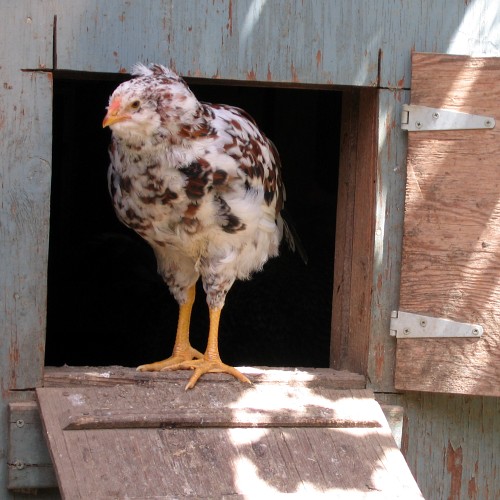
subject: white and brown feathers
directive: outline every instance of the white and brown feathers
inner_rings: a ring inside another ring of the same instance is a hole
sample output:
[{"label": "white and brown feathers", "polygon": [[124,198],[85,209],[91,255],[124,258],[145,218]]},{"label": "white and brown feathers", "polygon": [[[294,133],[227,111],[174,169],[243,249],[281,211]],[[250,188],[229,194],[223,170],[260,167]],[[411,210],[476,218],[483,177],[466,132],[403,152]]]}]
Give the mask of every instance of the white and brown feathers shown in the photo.
[{"label": "white and brown feathers", "polygon": [[[180,305],[186,300],[186,291],[201,275],[209,307],[222,307],[227,293],[235,279],[246,279],[270,258],[277,255],[283,229],[291,243],[292,239],[280,215],[284,198],[278,153],[270,140],[260,131],[252,118],[241,109],[225,105],[216,105],[199,102],[182,79],[170,69],[155,64],[148,68],[139,64],[134,70],[135,78],[120,85],[111,96],[107,118],[113,134],[110,150],[109,187],[116,213],[121,220],[148,241],[155,251],[159,270]],[[113,116],[126,116],[127,120],[113,122]]]}]

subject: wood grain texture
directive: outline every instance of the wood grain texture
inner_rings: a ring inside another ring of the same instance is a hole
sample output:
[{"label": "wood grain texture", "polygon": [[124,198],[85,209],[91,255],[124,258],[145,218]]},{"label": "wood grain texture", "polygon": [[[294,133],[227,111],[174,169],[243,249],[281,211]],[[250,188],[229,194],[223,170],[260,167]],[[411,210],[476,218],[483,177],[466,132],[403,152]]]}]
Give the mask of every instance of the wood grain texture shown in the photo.
[{"label": "wood grain texture", "polygon": [[[1,188],[0,223],[0,260],[2,264],[0,299],[2,310],[0,317],[0,329],[4,347],[0,353],[3,390],[34,387],[41,377],[45,328],[45,306],[48,242],[51,151],[52,81],[50,73],[34,73],[20,71],[24,67],[51,67],[51,53],[52,17],[48,18],[40,7],[30,8],[29,2],[23,1],[4,12],[1,17],[9,18],[9,24],[3,32],[9,40],[8,44],[3,44],[4,51],[16,50],[17,56],[15,61],[4,55],[0,69],[0,103],[0,140],[2,144],[2,155],[0,159]],[[32,50],[34,43],[38,50]]]},{"label": "wood grain texture", "polygon": [[378,143],[378,91],[365,89],[360,93],[360,114],[358,124],[358,151],[355,165],[356,171],[356,188],[354,202],[354,227],[352,245],[351,307],[349,318],[350,343],[351,347],[349,369],[363,374],[367,373],[368,350],[370,341],[371,321],[372,283],[374,261],[375,207],[375,186]]},{"label": "wood grain texture", "polygon": [[[401,389],[500,396],[500,283],[498,279],[500,272],[500,179],[498,161],[500,154],[500,127],[491,130],[420,132],[409,133],[408,166],[400,309],[406,311],[480,324],[485,328],[481,339],[398,339],[397,354],[396,388]],[[413,54],[412,103],[493,116],[500,121],[500,58],[473,59],[465,57],[438,55]]]},{"label": "wood grain texture", "polygon": [[[488,0],[478,0],[471,5],[467,2],[425,0],[417,4],[411,0],[388,0],[376,3],[363,0],[341,0],[305,3],[300,0],[277,0],[262,2],[247,0],[193,0],[194,8],[185,8],[184,3],[173,0],[153,0],[125,3],[121,0],[90,0],[75,2],[71,9],[67,9],[65,0],[53,1],[58,19],[58,68],[84,71],[114,72],[127,71],[138,61],[162,62],[176,67],[182,74],[197,77],[297,84],[346,85],[398,88],[408,87],[411,73],[408,55],[412,50],[445,52],[452,49],[456,52],[469,54],[500,51],[495,45],[496,37],[493,24],[488,23],[485,14],[492,19],[499,7],[492,8]],[[469,22],[463,23],[467,12],[471,13]]]},{"label": "wood grain texture", "polygon": [[500,471],[498,458],[500,454],[500,398],[420,393],[407,393],[405,399],[405,424],[403,428],[402,451],[414,476],[416,477],[424,497],[429,500],[439,500],[443,499],[492,500],[498,499],[500,490]]},{"label": "wood grain texture", "polygon": [[[343,113],[343,126],[339,178],[332,327],[331,360],[334,367],[360,371],[367,374],[370,386],[377,391],[394,391],[395,338],[388,335],[391,311],[398,308],[404,205],[404,191],[406,179],[406,133],[402,132],[399,126],[402,104],[409,100],[409,92],[382,89],[372,96],[371,107],[366,99],[361,105],[359,89],[344,90]],[[357,213],[353,213],[356,199]],[[373,244],[373,254],[369,248]],[[370,331],[369,339],[365,334]]]},{"label": "wood grain texture", "polygon": [[57,484],[49,452],[45,441],[43,437],[41,421],[37,403],[34,401],[15,402],[9,405],[9,442],[7,462],[8,466],[8,489],[55,488]]},{"label": "wood grain texture", "polygon": [[[187,371],[161,372],[139,372],[132,368],[116,366],[98,367],[45,367],[43,386],[48,387],[67,387],[87,385],[115,386],[118,382],[122,385],[131,384],[147,386],[154,384],[158,381],[186,384],[191,374]],[[313,388],[319,386],[334,389],[365,389],[365,378],[361,375],[345,371],[341,371],[324,368],[283,368],[251,367],[237,367],[255,384],[293,384],[293,385]],[[204,384],[204,381],[216,382],[231,381],[232,377],[225,374],[206,374],[199,382]]]},{"label": "wood grain texture", "polygon": [[339,167],[336,231],[335,240],[334,273],[332,311],[332,336],[330,346],[330,365],[337,369],[348,364],[349,350],[349,322],[351,302],[352,275],[351,269],[352,264],[354,215],[354,201],[356,184],[357,128],[359,120],[359,91],[351,90],[343,92],[342,109],[341,139]]},{"label": "wood grain texture", "polygon": [[368,358],[367,378],[371,388],[378,392],[394,392],[394,382],[396,342],[394,338],[388,335],[391,311],[398,308],[400,291],[400,278],[406,174],[407,135],[400,127],[401,106],[409,101],[409,91],[380,89],[378,97],[379,106],[378,113],[378,149],[375,188],[374,256],[371,313],[371,331]]},{"label": "wood grain texture", "polygon": [[[260,496],[269,498],[284,493],[302,495],[328,494],[340,498],[422,498],[393,439],[382,411],[369,390],[337,390],[328,385],[328,378],[319,375],[310,385],[299,382],[292,371],[285,371],[278,382],[265,381],[250,386],[231,381],[203,380],[195,390],[184,392],[184,381],[152,376],[149,385],[125,376],[125,384],[120,384],[115,373],[114,384],[43,388],[37,389],[44,424],[63,498],[160,498]],[[100,371],[101,378],[107,378],[104,371]],[[329,424],[324,420],[329,414],[331,418]],[[253,414],[253,422],[247,419]]]},{"label": "wood grain texture", "polygon": [[334,284],[332,315],[331,363],[334,368],[341,368],[363,374],[367,373],[368,348],[371,325],[371,312],[373,263],[373,245],[375,228],[375,192],[378,108],[377,91],[365,89],[361,90],[355,89],[344,92],[341,140],[341,154],[339,170],[339,195],[337,209]]},{"label": "wood grain texture", "polygon": [[249,390],[232,383],[211,382],[208,387],[193,394],[183,392],[183,384],[158,380],[146,390],[142,385],[124,385],[118,390],[108,387],[78,387],[68,392],[68,388],[40,388],[42,398],[67,398],[70,403],[77,402],[69,413],[63,412],[58,420],[62,430],[123,429],[139,428],[146,429],[207,427],[214,428],[236,428],[317,427],[350,428],[354,427],[381,428],[386,426],[384,416],[369,390],[331,390],[302,388],[286,386],[286,393],[281,385],[256,385]]},{"label": "wood grain texture", "polygon": [[[8,406],[10,402],[22,402],[34,397],[33,392],[24,390],[40,384],[44,357],[48,236],[51,154],[52,87],[50,73],[22,72],[22,68],[52,68],[52,31],[53,15],[44,3],[21,0],[17,2],[2,2],[0,8],[0,30],[2,37],[0,50],[0,299],[0,498],[7,500],[13,499],[15,495],[6,489],[14,471],[7,464],[9,436]],[[21,499],[26,497],[20,493],[15,497]]]},{"label": "wood grain texture", "polygon": [[[337,0],[333,2],[310,2],[314,11],[306,12],[303,2],[262,2],[263,8],[252,19],[250,6],[259,2],[223,0],[200,0],[192,10],[173,0],[153,0],[142,2],[83,0],[72,2],[70,9],[64,0],[18,0],[0,5],[0,30],[4,37],[1,45],[0,92],[1,189],[0,252],[2,259],[0,303],[4,312],[0,317],[0,375],[2,389],[0,404],[0,429],[8,429],[6,406],[9,401],[30,398],[28,391],[13,391],[9,389],[34,387],[41,379],[45,306],[45,262],[50,162],[51,96],[49,76],[44,74],[21,73],[21,68],[50,69],[58,67],[52,56],[56,52],[61,69],[113,72],[127,71],[137,60],[175,62],[178,71],[200,77],[243,80],[256,83],[375,85],[399,88],[408,88],[411,74],[409,54],[413,49],[454,53],[499,55],[497,28],[500,4],[486,0],[466,2],[424,0],[417,6],[410,0],[387,0],[376,4],[362,0]],[[404,141],[396,132],[380,143],[379,156],[387,154],[387,161],[377,180],[377,220],[382,222],[375,244],[375,272],[372,331],[376,338],[370,345],[368,374],[378,390],[389,390],[391,382],[391,339],[384,341],[390,308],[398,288],[398,201],[401,195],[389,169]],[[7,467],[0,466],[0,494],[4,498],[14,498],[5,488]],[[58,15],[57,50],[52,46],[53,16]],[[6,431],[0,434],[0,457],[6,457]],[[382,120],[390,106],[381,93],[380,115]],[[389,111],[386,118],[395,121],[400,114]],[[25,217],[13,218],[14,208]]]}]

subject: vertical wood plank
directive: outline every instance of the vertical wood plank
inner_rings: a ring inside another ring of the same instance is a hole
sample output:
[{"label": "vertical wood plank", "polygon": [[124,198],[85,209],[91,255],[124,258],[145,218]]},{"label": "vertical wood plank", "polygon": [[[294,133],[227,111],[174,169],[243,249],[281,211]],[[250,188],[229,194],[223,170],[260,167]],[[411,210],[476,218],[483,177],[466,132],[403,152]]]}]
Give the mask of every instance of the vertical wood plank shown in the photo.
[{"label": "vertical wood plank", "polygon": [[375,203],[375,188],[378,141],[377,135],[378,125],[378,90],[363,89],[360,94],[360,111],[358,125],[358,151],[356,163],[356,187],[354,201],[354,224],[352,262],[351,301],[349,320],[349,332],[351,351],[349,358],[349,370],[363,374],[367,374],[367,364],[371,327],[372,282],[374,261]]},{"label": "vertical wood plank", "polygon": [[378,144],[375,206],[374,260],[373,269],[373,292],[371,308],[372,317],[370,343],[368,358],[368,378],[370,387],[379,392],[393,392],[396,342],[389,334],[390,316],[391,311],[397,309],[399,304],[401,256],[406,176],[407,135],[400,127],[402,105],[409,101],[409,91],[399,90],[379,89]]},{"label": "vertical wood plank", "polygon": [[[4,82],[0,89],[0,118],[2,153],[0,160],[1,185],[0,228],[0,259],[2,266],[0,297],[3,312],[0,316],[0,330],[3,343],[1,352],[2,390],[34,388],[41,379],[45,330],[45,304],[48,240],[51,154],[52,86],[50,73],[22,72],[23,68],[43,68],[51,66],[52,17],[39,6],[33,7],[25,0],[11,7],[2,7],[1,15],[6,41],[2,46],[4,53],[0,70],[0,81]],[[17,57],[8,57],[9,52]]]},{"label": "vertical wood plank", "polygon": [[8,473],[8,416],[7,405],[12,401],[25,401],[33,397],[33,392],[23,390],[40,384],[43,366],[45,330],[45,308],[50,185],[52,97],[50,73],[23,72],[24,68],[43,69],[52,67],[52,32],[53,12],[51,2],[36,2],[21,0],[14,2],[2,2],[0,9],[0,30],[2,37],[0,48],[0,177],[0,311],[0,480],[0,498],[5,499],[15,498],[7,491]]},{"label": "vertical wood plank", "polygon": [[414,476],[418,483],[425,498],[431,500],[449,499],[492,500],[497,498],[500,491],[500,471],[498,458],[500,454],[500,398],[432,394],[426,393],[407,393],[406,398],[406,413],[402,441],[402,451]]},{"label": "vertical wood plank", "polygon": [[12,89],[4,94],[5,123],[3,156],[0,161],[2,166],[2,198],[0,233],[0,259],[2,263],[2,275],[1,300],[3,313],[0,317],[0,328],[6,347],[1,353],[4,373],[3,384],[7,389],[23,389],[35,387],[41,379],[44,356],[46,309],[45,305],[46,293],[48,244],[51,150],[51,117],[52,87],[50,73],[36,73],[22,72],[18,69],[5,76],[5,81]]},{"label": "vertical wood plank", "polygon": [[332,313],[332,336],[330,346],[330,362],[332,367],[343,367],[348,355],[348,345],[350,304],[352,248],[352,236],[354,221],[355,166],[357,144],[357,126],[359,114],[359,91],[352,89],[344,90],[342,101],[341,134],[338,187],[337,213],[335,243],[333,296]]},{"label": "vertical wood plank", "polygon": [[378,110],[377,91],[369,89],[345,91],[342,109],[341,155],[339,170],[339,199],[337,209],[337,225],[334,282],[331,354],[332,367],[349,370],[366,375],[371,314],[373,259],[375,187],[377,148],[377,132]]}]

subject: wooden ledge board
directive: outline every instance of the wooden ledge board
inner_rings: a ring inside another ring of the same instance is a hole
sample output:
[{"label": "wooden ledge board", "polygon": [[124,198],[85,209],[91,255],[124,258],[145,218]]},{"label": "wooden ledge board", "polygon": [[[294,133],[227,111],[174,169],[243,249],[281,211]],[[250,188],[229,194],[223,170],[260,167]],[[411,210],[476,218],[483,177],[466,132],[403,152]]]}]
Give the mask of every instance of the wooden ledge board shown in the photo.
[{"label": "wooden ledge board", "polygon": [[[44,376],[44,387],[57,387],[79,385],[99,385],[138,384],[147,385],[162,381],[178,382],[186,384],[191,375],[191,371],[155,372],[138,372],[133,368],[117,366],[95,367],[76,367],[65,366],[61,367],[45,367]],[[365,377],[359,374],[325,368],[310,368],[238,367],[254,384],[272,384],[303,385],[309,387],[320,386],[335,389],[364,389],[366,385]],[[235,381],[231,376],[223,374],[207,374],[201,378],[196,387],[201,387],[206,383]]]},{"label": "wooden ledge board", "polygon": [[358,377],[331,370],[303,370],[253,369],[243,370],[254,382],[251,386],[218,375],[203,378],[192,391],[183,390],[190,372],[145,374],[118,367],[46,369],[46,387],[37,389],[44,429],[63,498],[74,499],[85,498],[271,498],[284,493],[303,498],[323,494],[336,498],[423,498],[392,436],[384,416],[371,391],[363,388],[340,389],[334,386],[361,381]]}]

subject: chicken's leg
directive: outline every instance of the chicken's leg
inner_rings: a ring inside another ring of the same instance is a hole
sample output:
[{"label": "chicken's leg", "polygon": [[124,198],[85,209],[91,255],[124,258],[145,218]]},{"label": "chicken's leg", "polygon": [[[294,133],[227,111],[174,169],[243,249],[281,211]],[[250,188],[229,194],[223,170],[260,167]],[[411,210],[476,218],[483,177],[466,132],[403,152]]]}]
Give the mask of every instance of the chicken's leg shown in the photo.
[{"label": "chicken's leg", "polygon": [[218,348],[218,333],[220,316],[222,308],[209,308],[209,314],[210,324],[209,333],[206,351],[202,358],[189,360],[182,362],[178,365],[169,366],[164,369],[169,370],[173,370],[181,368],[187,368],[195,370],[188,383],[185,388],[187,390],[193,388],[200,377],[206,373],[227,373],[233,376],[242,382],[251,383],[249,379],[233,367],[225,364],[221,360]]},{"label": "chicken's leg", "polygon": [[175,342],[172,355],[167,359],[149,364],[142,365],[137,368],[137,371],[159,371],[173,367],[173,370],[183,362],[195,359],[203,358],[203,354],[191,347],[189,340],[189,334],[190,320],[192,308],[195,298],[195,284],[188,291],[187,302],[181,305],[179,309],[179,316]]}]

